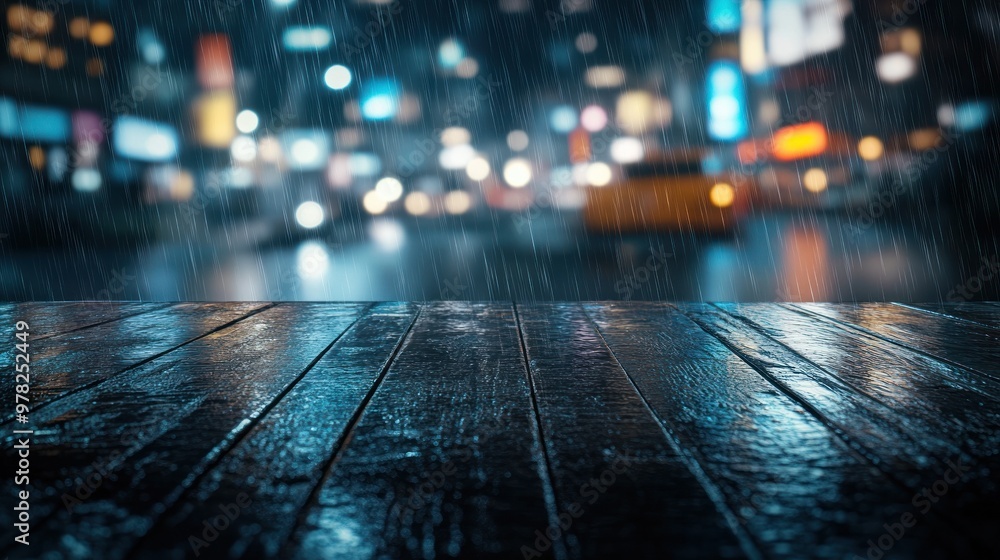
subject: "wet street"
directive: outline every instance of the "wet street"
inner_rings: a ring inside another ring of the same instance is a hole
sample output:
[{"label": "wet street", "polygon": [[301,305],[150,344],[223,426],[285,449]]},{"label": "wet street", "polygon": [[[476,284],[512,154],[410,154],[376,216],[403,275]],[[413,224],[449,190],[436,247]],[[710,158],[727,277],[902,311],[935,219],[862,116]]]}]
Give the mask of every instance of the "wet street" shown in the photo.
[{"label": "wet street", "polygon": [[504,300],[530,301],[587,300],[772,301],[957,301],[996,298],[1000,274],[981,267],[991,253],[933,228],[904,227],[890,221],[859,226],[844,214],[777,214],[750,219],[736,232],[720,235],[652,232],[634,235],[589,236],[578,222],[564,216],[515,214],[440,223],[391,218],[377,218],[292,242],[277,241],[254,223],[215,231],[207,243],[181,241],[163,242],[122,251],[62,249],[19,253],[0,262],[0,298],[10,300],[44,300],[253,301],[270,300],[343,301]]},{"label": "wet street", "polygon": [[[5,410],[0,421],[6,429],[34,430],[29,436],[4,431],[6,457],[30,446],[30,548],[4,542],[10,558],[525,558],[675,557],[680,558],[846,558],[850,557],[995,558],[1000,434],[1000,306],[990,303],[943,306],[795,304],[437,304],[25,304],[0,306],[0,322],[22,321],[32,357],[31,410],[22,416]],[[0,383],[3,400],[14,401],[13,377]],[[5,476],[2,492],[13,496],[23,482]],[[5,533],[15,527],[12,509],[0,511]]]}]

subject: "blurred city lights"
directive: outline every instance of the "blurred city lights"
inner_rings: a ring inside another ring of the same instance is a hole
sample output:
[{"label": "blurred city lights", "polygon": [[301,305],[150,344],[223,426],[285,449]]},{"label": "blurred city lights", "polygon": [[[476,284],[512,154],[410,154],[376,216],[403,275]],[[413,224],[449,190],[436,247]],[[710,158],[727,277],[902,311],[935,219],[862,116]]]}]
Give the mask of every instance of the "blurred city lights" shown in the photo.
[{"label": "blurred city lights", "polygon": [[780,161],[791,161],[819,155],[826,151],[828,144],[828,136],[826,128],[821,122],[809,122],[785,127],[775,131],[772,143],[772,150],[774,158]]},{"label": "blurred city lights", "polygon": [[550,125],[553,131],[562,134],[568,133],[577,127],[578,119],[576,110],[570,106],[559,106],[553,110],[550,116]]},{"label": "blurred city lights", "polygon": [[527,149],[530,143],[530,139],[527,133],[521,130],[514,130],[509,133],[507,137],[507,142],[508,146],[512,151],[517,152],[523,151]]},{"label": "blurred city lights", "polygon": [[136,40],[139,53],[145,63],[153,66],[161,64],[166,60],[167,54],[166,48],[156,33],[151,29],[147,27],[139,30]]},{"label": "blurred city lights", "polygon": [[899,33],[899,48],[904,52],[914,57],[920,56],[922,45],[922,40],[920,32],[918,30],[911,28],[901,29]]},{"label": "blurred city lights", "polygon": [[253,138],[246,136],[239,136],[232,142],[231,155],[234,160],[242,162],[251,162],[257,157],[257,145]]},{"label": "blurred city lights", "polygon": [[466,168],[466,172],[469,178],[474,181],[482,181],[489,177],[491,171],[491,167],[487,159],[480,156],[471,160]]},{"label": "blurred city lights", "polygon": [[90,27],[90,21],[85,17],[76,17],[70,21],[68,28],[70,36],[75,39],[82,40],[87,38]]},{"label": "blurred city lights", "polygon": [[649,128],[654,104],[654,99],[651,93],[642,90],[625,92],[618,98],[616,114],[618,125],[626,132],[630,134],[641,134]]},{"label": "blurred city lights", "polygon": [[955,119],[956,117],[954,104],[949,103],[944,103],[938,107],[936,114],[939,125],[943,127],[951,127],[955,125]]},{"label": "blurred city lights", "polygon": [[879,138],[872,136],[867,136],[860,140],[857,147],[858,153],[861,158],[867,161],[873,161],[881,158],[884,152],[884,146],[882,142]]},{"label": "blurred city lights", "polygon": [[81,168],[74,171],[71,178],[71,182],[74,190],[81,192],[95,192],[101,188],[103,181],[101,174],[98,170],[89,168]]},{"label": "blurred city lights", "polygon": [[63,142],[69,138],[71,131],[71,120],[69,115],[59,108],[31,105],[19,106],[11,100],[0,98],[0,135],[21,138],[25,140],[44,142]]},{"label": "blurred city lights", "polygon": [[574,41],[576,49],[583,54],[588,54],[594,52],[598,46],[598,39],[593,33],[587,32],[583,32],[578,35]]},{"label": "blurred city lights", "polygon": [[28,151],[30,165],[37,171],[41,171],[45,166],[47,157],[44,149],[40,146],[32,146]]},{"label": "blurred city lights", "polygon": [[203,35],[197,39],[195,48],[196,58],[196,71],[200,85],[207,90],[214,90],[230,88],[234,85],[235,78],[230,41],[228,35],[216,33]]},{"label": "blurred city lights", "polygon": [[382,169],[381,159],[376,154],[361,152],[350,154],[349,161],[349,166],[351,174],[357,177],[372,177],[378,175]]},{"label": "blurred city lights", "polygon": [[292,160],[301,165],[307,165],[319,159],[320,155],[319,147],[312,139],[299,139],[294,142],[291,147]]},{"label": "blurred city lights", "polygon": [[450,170],[464,170],[476,156],[476,152],[474,148],[468,144],[464,144],[446,148],[442,150],[439,156],[439,163],[443,169]]},{"label": "blurred city lights", "polygon": [[362,89],[361,114],[366,119],[376,121],[389,120],[396,116],[400,107],[400,91],[398,86],[394,81],[381,79],[366,83]]},{"label": "blurred city lights", "polygon": [[616,162],[622,164],[635,163],[643,160],[645,156],[645,151],[643,143],[639,139],[632,137],[623,137],[614,140],[611,145],[610,152],[612,159]]},{"label": "blurred city lights", "polygon": [[936,128],[917,129],[909,134],[907,139],[911,149],[919,151],[929,150],[935,146],[941,138],[941,131]]},{"label": "blurred city lights", "polygon": [[399,250],[404,245],[406,238],[405,230],[396,220],[390,219],[377,219],[372,221],[368,228],[368,232],[375,245],[382,251],[391,252]]},{"label": "blurred city lights", "polygon": [[293,26],[286,29],[283,34],[283,43],[286,49],[292,52],[310,51],[321,50],[329,47],[332,42],[333,36],[330,30],[324,27]]},{"label": "blurred city lights", "polygon": [[342,65],[334,65],[327,69],[324,75],[324,81],[327,87],[333,90],[342,90],[348,88],[352,81],[352,73],[348,68]]},{"label": "blurred city lights", "polygon": [[824,53],[840,47],[844,42],[844,19],[851,11],[851,3],[838,0],[770,0],[766,5],[767,48],[769,63],[780,66],[788,66],[802,61],[812,55]]},{"label": "blurred city lights", "polygon": [[88,38],[93,45],[99,47],[105,47],[109,45],[114,41],[115,35],[114,29],[110,23],[99,21],[91,24],[88,33]]},{"label": "blurred city lights", "polygon": [[316,241],[306,241],[300,245],[296,253],[297,272],[303,279],[318,279],[324,277],[329,267],[329,254],[326,247],[323,243]]},{"label": "blurred city lights", "polygon": [[394,202],[398,200],[402,197],[404,190],[403,186],[399,180],[393,177],[385,177],[376,184],[375,189],[379,196],[388,203]]},{"label": "blurred city lights", "polygon": [[443,200],[444,209],[448,214],[459,215],[466,213],[471,208],[472,202],[471,196],[466,191],[457,190],[447,193]]},{"label": "blurred city lights", "polygon": [[725,183],[716,183],[711,189],[709,193],[710,202],[715,206],[719,208],[725,208],[731,206],[735,199],[735,191],[731,184]]},{"label": "blurred city lights", "polygon": [[766,42],[763,21],[764,4],[762,0],[744,0],[743,5],[743,22],[739,38],[741,66],[747,74],[756,75],[763,73],[768,67]]},{"label": "blurred city lights", "polygon": [[710,30],[717,33],[726,33],[733,32],[739,29],[741,20],[740,13],[740,0],[707,0],[707,25]]},{"label": "blurred city lights", "polygon": [[440,139],[441,144],[446,147],[453,147],[468,144],[471,142],[471,134],[469,130],[463,127],[450,127],[442,131]]},{"label": "blurred city lights", "polygon": [[236,189],[246,189],[252,187],[254,183],[254,174],[250,169],[243,167],[233,167],[228,169],[225,175],[225,182],[226,186]]},{"label": "blurred city lights", "polygon": [[590,68],[586,71],[585,80],[588,86],[597,89],[605,89],[622,87],[626,80],[626,75],[623,69],[618,66],[599,66]]},{"label": "blurred city lights", "polygon": [[282,156],[282,150],[281,145],[277,138],[272,136],[268,136],[261,139],[258,144],[258,155],[261,161],[271,163],[275,163],[279,162]]},{"label": "blurred city lights", "polygon": [[119,118],[115,124],[113,142],[115,151],[124,157],[141,161],[154,162],[161,162],[174,159],[179,151],[180,143],[176,130],[169,125],[156,123],[133,117],[124,116]]},{"label": "blurred city lights", "polygon": [[910,55],[904,52],[894,52],[883,55],[877,60],[876,67],[879,78],[886,83],[894,84],[902,82],[912,77],[916,74],[917,66],[916,60]]},{"label": "blurred city lights", "polygon": [[253,110],[243,110],[237,115],[236,122],[237,129],[244,134],[250,134],[257,130],[260,121],[258,116]]},{"label": "blurred city lights", "polygon": [[237,108],[236,100],[231,90],[220,90],[205,94],[196,102],[196,113],[198,121],[198,138],[204,146],[216,148],[228,148],[237,134],[236,124]]},{"label": "blurred city lights", "polygon": [[307,201],[302,203],[296,208],[295,215],[296,222],[302,227],[306,229],[314,229],[322,225],[325,220],[325,213],[322,206],[318,203],[314,201]]},{"label": "blurred city lights", "polygon": [[716,61],[710,65],[708,75],[708,127],[710,136],[715,140],[728,141],[739,140],[747,134],[749,126],[745,108],[746,100],[745,88],[738,65],[730,61]]},{"label": "blurred city lights", "polygon": [[282,136],[283,151],[287,154],[289,166],[293,169],[303,171],[315,171],[324,169],[328,160],[330,146],[329,139],[323,131],[317,130],[294,130],[285,132]]},{"label": "blurred city lights", "polygon": [[473,58],[466,56],[458,65],[455,69],[456,75],[463,78],[470,79],[475,78],[479,73],[479,63]]},{"label": "blurred city lights", "polygon": [[383,213],[387,210],[389,203],[376,191],[372,190],[365,194],[362,200],[362,205],[367,212],[373,215],[378,215]]},{"label": "blurred city lights", "polygon": [[405,197],[404,206],[407,212],[415,216],[422,216],[427,214],[431,209],[431,199],[425,192],[412,192]]},{"label": "blurred city lights", "polygon": [[962,102],[958,104],[954,111],[954,126],[961,131],[966,132],[981,129],[992,119],[995,110],[992,102],[979,100]]},{"label": "blurred city lights", "polygon": [[508,185],[515,188],[522,188],[528,185],[532,181],[533,173],[531,164],[527,159],[521,158],[515,158],[510,160],[505,164],[503,172],[504,178]]},{"label": "blurred city lights", "polygon": [[816,168],[811,168],[804,173],[802,179],[802,183],[805,188],[811,192],[816,193],[820,193],[827,189],[828,183],[827,175],[822,169]]},{"label": "blurred city lights", "polygon": [[[169,212],[220,185],[232,189],[203,216],[212,230],[242,220],[260,223],[261,236],[279,238],[302,226],[343,221],[347,231],[363,216],[395,213],[440,219],[442,230],[480,227],[504,212],[533,211],[556,239],[586,237],[598,230],[649,232],[714,229],[706,220],[726,217],[725,229],[767,215],[823,211],[840,217],[864,207],[898,176],[915,187],[894,201],[897,214],[928,211],[912,202],[917,193],[933,192],[953,217],[974,206],[993,160],[998,92],[989,75],[989,48],[970,49],[987,36],[988,16],[977,15],[969,34],[953,33],[964,16],[947,10],[901,19],[887,0],[846,21],[856,3],[845,0],[698,0],[667,26],[620,17],[630,11],[613,2],[556,1],[566,25],[523,28],[543,1],[499,0],[488,7],[471,2],[462,23],[430,23],[440,15],[420,8],[392,21],[395,0],[358,0],[342,3],[269,0],[260,5],[278,10],[241,10],[223,18],[193,18],[183,26],[144,5],[96,0],[64,0],[38,10],[21,4],[6,7],[6,87],[0,100],[1,176],[10,207],[37,208],[49,212],[36,198],[97,191],[109,196],[65,198],[108,206],[106,214],[81,206],[59,214],[90,227],[142,232],[159,242],[173,241]],[[633,217],[649,193],[670,196],[671,212],[689,219],[680,224],[654,208],[641,224]],[[495,211],[472,220],[446,220],[447,215],[468,214],[481,206]],[[607,225],[576,218],[574,212],[606,215]],[[869,232],[899,225],[885,218]],[[401,232],[395,221],[386,219],[382,230]],[[115,216],[96,226],[92,215]]]},{"label": "blurred city lights", "polygon": [[465,57],[465,51],[462,43],[455,39],[448,39],[441,44],[438,50],[438,60],[440,65],[444,68],[449,69],[453,69],[457,67]]},{"label": "blurred city lights", "polygon": [[605,163],[601,162],[589,164],[586,175],[587,182],[592,186],[601,187],[609,185],[613,177],[613,173],[611,167]]},{"label": "blurred city lights", "polygon": [[591,132],[598,132],[602,130],[607,126],[608,120],[607,112],[601,107],[597,105],[592,105],[585,108],[581,113],[580,119],[582,127]]}]

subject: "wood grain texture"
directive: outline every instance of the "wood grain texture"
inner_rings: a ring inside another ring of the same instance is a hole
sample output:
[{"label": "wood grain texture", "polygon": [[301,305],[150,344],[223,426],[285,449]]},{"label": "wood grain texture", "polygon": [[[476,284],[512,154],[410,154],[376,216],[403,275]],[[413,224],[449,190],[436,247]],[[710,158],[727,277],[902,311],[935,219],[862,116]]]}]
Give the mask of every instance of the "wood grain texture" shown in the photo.
[{"label": "wood grain texture", "polygon": [[[13,558],[301,558],[727,558],[866,558],[873,549],[885,558],[996,558],[1000,470],[1000,306],[992,304],[619,304],[393,303],[365,304],[0,304],[0,317],[9,336],[17,318],[32,324],[32,408],[28,426],[13,423],[10,406],[0,412],[7,465],[15,464],[16,428],[31,428],[31,548],[11,546],[14,511],[5,498],[0,509],[3,555]],[[13,403],[13,375],[0,379],[0,398]],[[0,496],[15,496],[13,477],[3,477]],[[0,355],[11,364],[14,337]]]},{"label": "wood grain texture", "polygon": [[[60,449],[40,448],[32,474],[39,481],[50,481],[34,502],[36,521],[32,536],[65,556],[76,554],[105,558],[121,557],[152,525],[179,493],[219,459],[309,366],[360,314],[362,305],[285,305],[271,308],[84,391],[73,394],[33,413],[34,429],[59,439]],[[0,520],[10,527],[12,510],[0,510]],[[80,487],[92,478],[91,493]]]},{"label": "wood grain texture", "polygon": [[[97,324],[87,328],[65,332],[57,328],[52,330],[64,333],[54,337],[37,339],[32,336],[30,342],[32,369],[45,374],[35,376],[32,385],[32,410],[36,410],[63,396],[89,387],[164,354],[265,307],[255,304],[181,304],[167,308],[153,308],[144,312]],[[57,322],[57,316],[76,315],[76,304],[69,304],[73,311],[65,313],[60,306],[40,309],[25,315],[41,319],[41,324]],[[0,402],[13,402],[13,377],[5,376],[0,381]],[[0,423],[10,423],[14,413],[8,408],[0,414]],[[46,333],[37,328],[32,324],[32,335]],[[87,320],[76,318],[72,324],[77,325]],[[8,364],[10,359],[6,354],[2,357]],[[14,351],[9,346],[4,352]]]},{"label": "wood grain texture", "polygon": [[[900,517],[909,507],[907,494],[891,485],[874,467],[854,454],[833,432],[699,326],[671,307],[657,305],[633,306],[606,305],[589,308],[609,344],[658,418],[695,460],[721,492],[730,509],[738,515],[764,556],[780,558],[839,558],[851,553],[864,554],[866,539],[879,537],[884,521]],[[912,554],[923,546],[918,538],[897,542],[895,554]]]},{"label": "wood grain texture", "polygon": [[331,465],[293,539],[293,545],[285,558],[353,558],[466,556],[509,558],[550,523],[550,510],[546,500],[547,482],[514,315],[510,305],[442,303],[426,305],[378,390],[348,436],[348,443]]}]

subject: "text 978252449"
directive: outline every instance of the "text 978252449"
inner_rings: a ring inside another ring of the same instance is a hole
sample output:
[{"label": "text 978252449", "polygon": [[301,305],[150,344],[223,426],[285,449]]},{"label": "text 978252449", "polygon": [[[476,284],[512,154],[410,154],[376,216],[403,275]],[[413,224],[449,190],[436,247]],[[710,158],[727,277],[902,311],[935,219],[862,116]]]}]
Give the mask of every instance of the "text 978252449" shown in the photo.
[{"label": "text 978252449", "polygon": [[27,429],[30,398],[30,379],[29,324],[19,320],[15,325],[15,352],[14,356],[15,374],[15,413],[17,422],[14,429],[15,441],[14,447],[17,457],[16,469],[14,479],[17,490],[14,511],[17,522],[14,526],[17,530],[14,540],[19,544],[28,545],[30,532],[30,477],[30,440],[33,430]]}]

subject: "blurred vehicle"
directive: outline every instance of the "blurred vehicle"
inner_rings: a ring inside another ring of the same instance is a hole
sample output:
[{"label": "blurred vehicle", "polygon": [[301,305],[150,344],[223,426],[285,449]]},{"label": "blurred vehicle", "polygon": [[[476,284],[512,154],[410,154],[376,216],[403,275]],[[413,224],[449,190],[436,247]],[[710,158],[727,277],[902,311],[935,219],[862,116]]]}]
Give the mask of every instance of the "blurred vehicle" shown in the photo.
[{"label": "blurred vehicle", "polygon": [[887,146],[882,140],[874,136],[857,138],[846,133],[829,131],[823,123],[813,121],[778,128],[770,138],[746,140],[736,146],[737,167],[746,173],[754,175],[759,189],[759,201],[765,208],[785,208],[849,209],[869,205],[898,176],[906,161],[903,153],[894,143]]},{"label": "blurred vehicle", "polygon": [[734,230],[750,207],[755,187],[750,179],[738,173],[706,174],[703,170],[703,152],[699,150],[686,150],[667,154],[639,163],[623,166],[623,179],[606,187],[589,189],[584,210],[584,224],[588,230],[603,232],[658,230],[676,230],[700,232],[726,232]]}]

